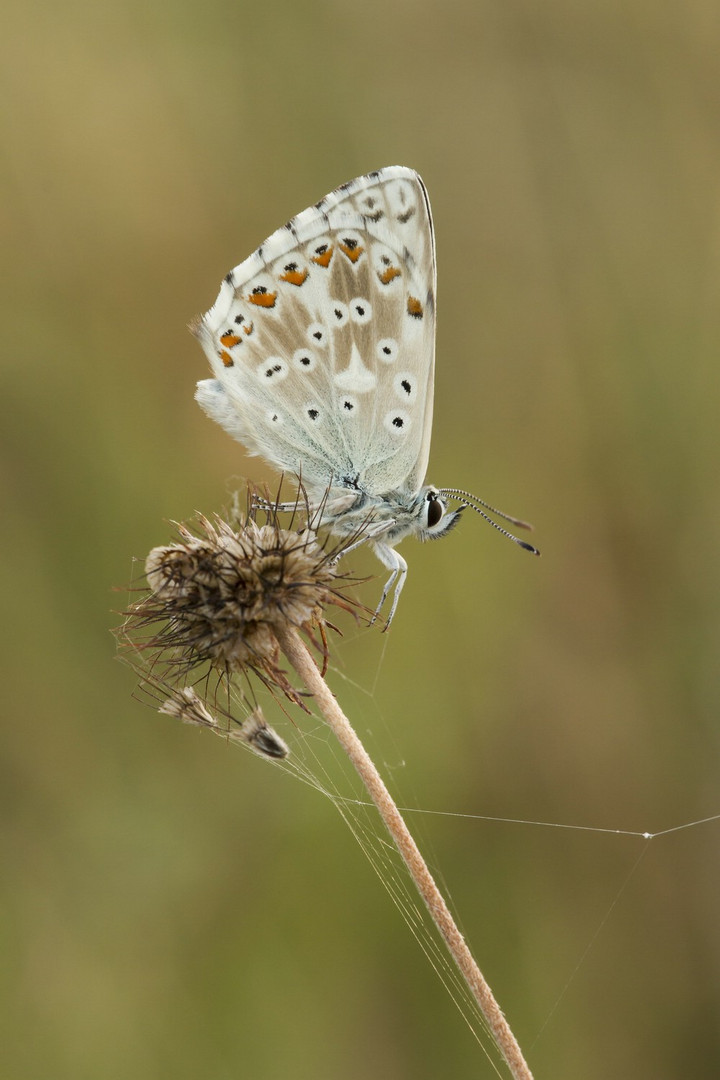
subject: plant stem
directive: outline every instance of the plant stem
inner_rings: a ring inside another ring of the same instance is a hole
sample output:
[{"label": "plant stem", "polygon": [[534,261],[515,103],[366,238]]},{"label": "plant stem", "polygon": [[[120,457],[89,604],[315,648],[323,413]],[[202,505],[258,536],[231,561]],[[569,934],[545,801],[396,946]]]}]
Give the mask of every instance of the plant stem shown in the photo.
[{"label": "plant stem", "polygon": [[503,1014],[442,897],[418,848],[374,764],[320,673],[311,654],[295,629],[286,624],[276,626],[275,633],[283,652],[314,697],[323,716],[345,750],[377,808],[401,855],[415,884],[481,1012],[515,1080],[532,1080],[532,1075],[515,1038]]}]

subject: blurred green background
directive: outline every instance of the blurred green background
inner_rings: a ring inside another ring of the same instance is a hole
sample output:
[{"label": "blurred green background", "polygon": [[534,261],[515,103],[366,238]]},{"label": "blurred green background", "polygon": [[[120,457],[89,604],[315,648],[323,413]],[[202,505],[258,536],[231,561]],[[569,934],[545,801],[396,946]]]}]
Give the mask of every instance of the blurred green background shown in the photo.
[{"label": "blurred green background", "polygon": [[[213,302],[222,276],[288,218],[341,182],[385,164],[410,164],[424,176],[433,202],[439,261],[438,370],[430,481],[468,489],[534,522],[543,559],[530,559],[470,515],[444,544],[404,544],[411,575],[390,635],[345,625],[334,684],[402,802],[429,810],[652,832],[719,814],[719,563],[720,14],[713,0],[655,0],[271,3],[11,3],[3,15],[2,54],[3,596],[7,600],[2,768],[2,1073],[5,1077],[347,1080],[493,1076],[490,1067],[331,803],[289,776],[133,701],[133,673],[115,661],[110,630],[145,552],[171,535],[167,521],[221,508],[236,476],[272,477],[203,415],[192,399],[207,362],[184,326]],[[450,893],[455,911],[540,1080],[715,1078],[720,1072],[719,822],[676,832],[645,845],[628,837],[418,815],[410,822]],[[369,552],[357,552],[350,570],[380,574]],[[381,577],[362,589],[371,604]]]}]

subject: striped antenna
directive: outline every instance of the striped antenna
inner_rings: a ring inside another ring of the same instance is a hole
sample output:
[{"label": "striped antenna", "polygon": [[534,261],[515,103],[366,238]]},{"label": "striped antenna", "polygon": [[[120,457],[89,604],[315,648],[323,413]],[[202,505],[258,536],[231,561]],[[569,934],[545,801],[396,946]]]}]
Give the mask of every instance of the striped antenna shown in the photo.
[{"label": "striped antenna", "polygon": [[507,538],[511,540],[524,549],[539,557],[540,551],[532,545],[520,539],[498,524],[484,511],[486,510],[519,528],[526,529],[532,531],[533,525],[509,515],[490,505],[469,492],[459,489],[440,488],[439,492],[441,496],[454,499],[462,503],[476,512],[489,524]]}]

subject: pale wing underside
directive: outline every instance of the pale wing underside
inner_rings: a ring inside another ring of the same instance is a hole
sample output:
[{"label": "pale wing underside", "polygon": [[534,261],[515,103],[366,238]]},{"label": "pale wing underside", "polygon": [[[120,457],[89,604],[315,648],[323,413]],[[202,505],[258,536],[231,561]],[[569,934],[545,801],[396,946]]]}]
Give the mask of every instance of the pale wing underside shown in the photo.
[{"label": "pale wing underside", "polygon": [[320,492],[330,481],[378,496],[393,490],[416,492],[422,484],[428,460],[433,396],[435,320],[435,256],[429,204],[423,183],[411,169],[390,167],[346,184],[277,230],[253,255],[227,275],[214,306],[195,327],[216,378],[199,383],[197,397],[203,408],[246,447],[283,471],[300,472],[311,493]]}]

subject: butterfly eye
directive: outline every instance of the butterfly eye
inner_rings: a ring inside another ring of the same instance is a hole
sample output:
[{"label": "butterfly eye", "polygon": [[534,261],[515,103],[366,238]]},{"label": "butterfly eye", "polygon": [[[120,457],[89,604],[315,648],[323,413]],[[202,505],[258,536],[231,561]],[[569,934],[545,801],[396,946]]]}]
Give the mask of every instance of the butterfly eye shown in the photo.
[{"label": "butterfly eye", "polygon": [[440,499],[430,492],[428,495],[427,520],[427,527],[432,528],[440,522],[444,514],[444,506]]}]

